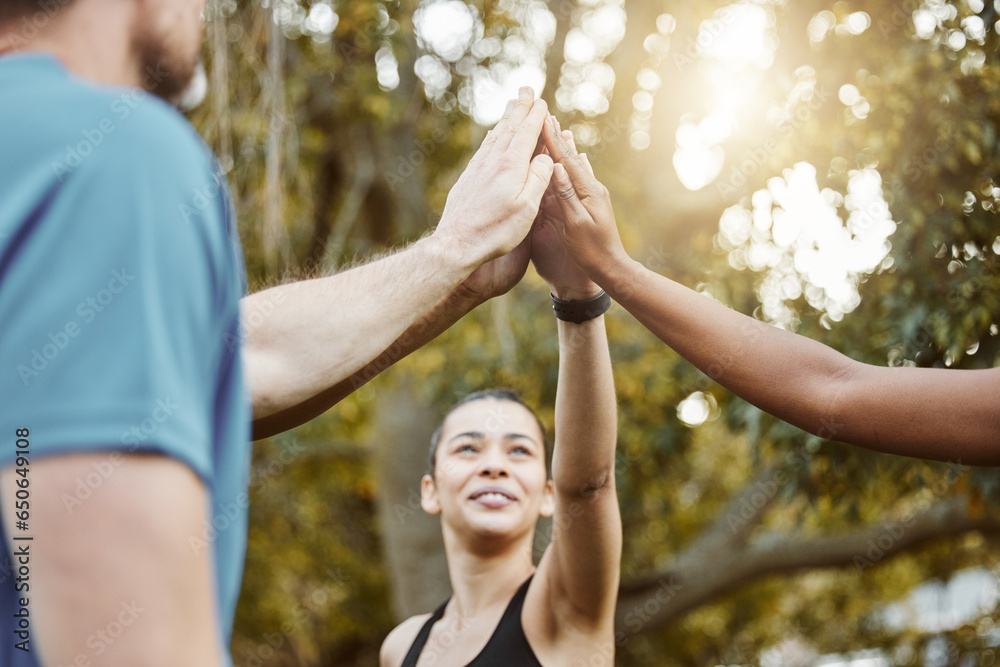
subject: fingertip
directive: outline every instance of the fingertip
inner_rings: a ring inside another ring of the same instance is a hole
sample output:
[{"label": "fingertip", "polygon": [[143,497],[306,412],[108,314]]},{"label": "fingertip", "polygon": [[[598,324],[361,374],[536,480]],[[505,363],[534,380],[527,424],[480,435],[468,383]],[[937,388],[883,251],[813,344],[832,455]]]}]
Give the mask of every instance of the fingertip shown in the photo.
[{"label": "fingertip", "polygon": [[532,122],[539,122],[543,126],[547,124],[549,115],[548,113],[547,104],[541,98],[534,100],[529,111],[529,117],[536,119],[538,119]]},{"label": "fingertip", "polygon": [[555,120],[553,115],[547,114],[543,123],[543,136],[545,139],[547,145],[551,144],[555,144],[555,139],[557,132],[555,128]]},{"label": "fingertip", "polygon": [[565,167],[562,163],[554,163],[553,170],[553,174],[557,181],[564,183],[568,182],[568,173]]},{"label": "fingertip", "polygon": [[572,132],[568,130],[563,131],[563,136],[566,142],[570,148],[573,155],[578,155],[578,149],[575,143],[575,139]]}]

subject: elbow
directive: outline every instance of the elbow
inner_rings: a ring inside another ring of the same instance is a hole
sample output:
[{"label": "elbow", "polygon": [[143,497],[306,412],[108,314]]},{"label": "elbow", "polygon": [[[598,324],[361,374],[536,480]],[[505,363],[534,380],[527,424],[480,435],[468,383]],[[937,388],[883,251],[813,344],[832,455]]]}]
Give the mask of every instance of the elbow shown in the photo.
[{"label": "elbow", "polygon": [[865,364],[844,357],[838,365],[822,375],[818,384],[806,390],[813,400],[805,402],[810,406],[808,413],[799,425],[805,430],[818,437],[827,440],[838,440],[846,436],[849,423],[848,416],[859,379],[864,372]]},{"label": "elbow", "polygon": [[614,491],[614,464],[610,463],[587,476],[575,480],[556,481],[556,487],[561,495],[588,502],[592,502],[604,494]]}]

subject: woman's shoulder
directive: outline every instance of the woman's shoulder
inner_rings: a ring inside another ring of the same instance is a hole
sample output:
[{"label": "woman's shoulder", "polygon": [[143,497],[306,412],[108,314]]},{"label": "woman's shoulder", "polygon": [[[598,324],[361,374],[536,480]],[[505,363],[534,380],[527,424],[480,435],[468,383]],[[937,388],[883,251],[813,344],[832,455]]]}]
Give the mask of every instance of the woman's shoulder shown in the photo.
[{"label": "woman's shoulder", "polygon": [[399,624],[396,628],[392,630],[383,642],[380,652],[380,667],[399,667],[424,624],[433,616],[432,612],[413,616]]}]

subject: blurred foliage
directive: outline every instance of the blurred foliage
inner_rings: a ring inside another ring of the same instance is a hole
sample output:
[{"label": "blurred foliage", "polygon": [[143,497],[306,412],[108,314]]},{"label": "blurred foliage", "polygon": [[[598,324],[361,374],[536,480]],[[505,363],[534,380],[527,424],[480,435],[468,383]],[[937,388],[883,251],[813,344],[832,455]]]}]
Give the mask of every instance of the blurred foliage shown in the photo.
[{"label": "blurred foliage", "polygon": [[[719,217],[729,205],[751,206],[752,194],[799,161],[815,165],[818,185],[845,195],[851,170],[877,168],[896,229],[887,260],[859,281],[860,305],[837,321],[799,297],[788,301],[791,327],[866,363],[971,368],[1000,366],[1000,191],[998,135],[1000,84],[994,2],[758,2],[770,15],[775,62],[753,82],[758,101],[722,145],[727,157],[716,182],[694,193],[681,186],[671,161],[681,120],[711,108],[698,48],[699,26],[730,2],[699,2],[629,2],[624,36],[596,58],[614,71],[602,112],[563,105],[580,64],[565,64],[561,47],[544,53],[545,97],[576,134],[613,196],[627,247],[648,266],[744,312],[761,318],[761,291],[767,271],[738,270],[719,246]],[[449,61],[414,33],[415,2],[339,1],[331,35],[306,18],[330,18],[319,0],[221,1],[211,2],[206,39],[207,67],[221,82],[192,119],[218,154],[233,186],[252,288],[297,275],[325,272],[416,238],[433,226],[446,194],[486,129],[471,120],[475,75],[513,70],[520,50],[478,48],[476,44],[524,43],[539,2],[470,2],[474,37]],[[420,399],[439,413],[465,393],[489,386],[514,386],[551,425],[557,366],[555,330],[542,283],[531,272],[521,287],[473,312],[451,330],[317,421],[255,446],[250,542],[233,646],[237,665],[370,665],[395,621],[382,551],[372,458],[370,436],[381,391],[412,377]],[[776,420],[729,394],[671,352],[619,308],[607,317],[620,404],[619,492],[625,528],[623,583],[663,569],[705,528],[763,464],[784,462],[790,477],[762,525],[794,535],[831,534],[899,515],[943,496],[965,493],[978,512],[995,512],[1000,479],[992,468],[954,474],[948,466],[881,455],[816,438]],[[968,567],[1000,567],[996,537],[972,533],[932,544],[869,568],[776,573],[702,606],[672,624],[630,634],[618,650],[618,665],[758,664],[767,649],[800,641],[819,654],[883,648],[893,664],[994,665],[996,609],[971,624],[936,634],[891,630],[878,622],[878,610],[919,584]],[[615,1],[550,2],[556,42]],[[676,406],[696,391],[708,397],[709,419],[694,429],[679,421]],[[645,68],[659,73],[652,113],[636,115],[637,75]],[[448,74],[433,91],[413,71],[420,56],[429,54]],[[853,84],[871,107],[861,118],[837,99],[843,85]],[[824,97],[818,104],[791,95],[805,76]],[[785,106],[796,122],[776,127],[764,118],[771,105]],[[764,154],[745,177],[718,188],[748,156]],[[954,38],[975,16],[983,21],[982,40]],[[917,34],[916,10],[937,17],[929,34]],[[638,128],[648,133],[649,147],[637,151],[628,138]],[[842,30],[860,11],[868,18],[866,30]],[[267,62],[276,44],[283,50],[278,73]],[[279,193],[280,226],[267,217]]]}]

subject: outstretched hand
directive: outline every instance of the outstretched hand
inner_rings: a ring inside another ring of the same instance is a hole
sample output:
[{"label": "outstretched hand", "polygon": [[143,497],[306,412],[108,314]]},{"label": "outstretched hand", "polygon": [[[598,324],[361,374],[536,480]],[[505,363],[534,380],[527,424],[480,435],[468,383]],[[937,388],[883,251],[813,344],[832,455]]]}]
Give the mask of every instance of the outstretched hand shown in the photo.
[{"label": "outstretched hand", "polygon": [[586,156],[577,154],[571,142],[560,129],[554,117],[550,116],[546,119],[543,135],[548,151],[555,163],[550,189],[554,194],[562,212],[562,218],[558,225],[566,250],[574,261],[590,278],[603,285],[614,270],[630,259],[621,242],[608,190],[596,177]]},{"label": "outstretched hand", "polygon": [[[569,300],[581,300],[590,298],[600,293],[600,288],[579,268],[566,250],[562,235],[564,224],[563,212],[553,185],[551,182],[542,199],[531,233],[531,260],[540,276],[548,283],[551,293],[559,298]],[[576,148],[571,133],[567,131],[562,134],[572,152],[576,155]]]},{"label": "outstretched hand", "polygon": [[542,100],[535,100],[532,88],[525,87],[520,90],[518,99],[510,101],[501,120],[488,134],[466,169],[450,192],[434,237],[446,243],[449,252],[466,259],[473,268],[493,259],[507,255],[526,238],[536,215],[541,197],[550,182],[553,164],[550,156],[542,154],[532,157],[547,114],[547,104]]}]

